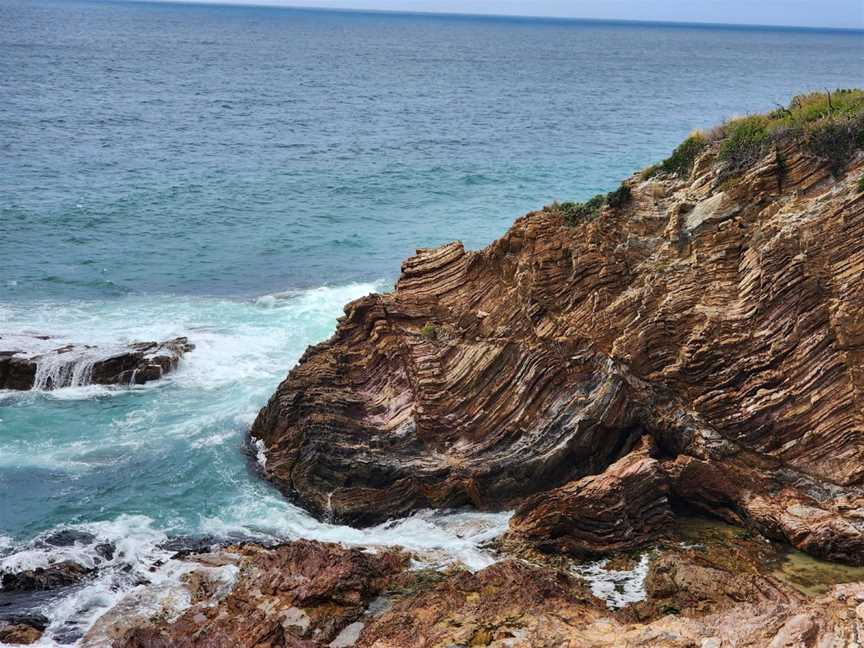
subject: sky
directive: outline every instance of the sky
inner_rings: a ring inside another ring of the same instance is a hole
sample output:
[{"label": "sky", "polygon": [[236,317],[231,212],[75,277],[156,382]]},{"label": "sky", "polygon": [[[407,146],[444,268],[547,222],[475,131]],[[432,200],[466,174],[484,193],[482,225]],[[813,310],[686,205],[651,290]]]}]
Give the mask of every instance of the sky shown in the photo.
[{"label": "sky", "polygon": [[508,15],[661,21],[849,28],[864,29],[864,0],[533,0],[529,1],[521,0],[206,0],[225,4],[275,5],[376,10],[493,14]]}]

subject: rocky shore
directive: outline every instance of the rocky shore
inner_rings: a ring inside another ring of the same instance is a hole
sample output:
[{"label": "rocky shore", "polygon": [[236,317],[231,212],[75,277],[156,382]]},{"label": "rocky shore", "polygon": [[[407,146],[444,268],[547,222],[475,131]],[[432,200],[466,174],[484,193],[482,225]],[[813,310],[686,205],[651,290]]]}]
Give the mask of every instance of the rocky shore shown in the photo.
[{"label": "rocky shore", "polygon": [[[565,562],[550,565],[511,557],[475,573],[457,567],[444,571],[410,569],[410,556],[398,549],[370,552],[303,540],[269,549],[254,545],[232,546],[219,551],[188,556],[191,568],[182,584],[191,605],[179,614],[170,609],[171,596],[159,598],[146,588],[133,594],[93,627],[81,644],[89,647],[160,648],[219,646],[267,647],[402,648],[411,646],[580,647],[611,648],[653,646],[674,647],[751,646],[856,646],[864,635],[864,583],[838,585],[813,598],[767,571],[780,550],[756,536],[723,529],[721,535],[685,536],[691,543],[682,543],[681,528],[667,529],[674,539],[658,548],[644,581],[645,600],[618,610],[610,609]],[[235,568],[237,576],[231,587],[215,576],[214,568]],[[136,616],[134,610],[149,609],[150,617]],[[155,609],[142,601],[162,601]]]},{"label": "rocky shore", "polygon": [[[807,95],[768,115],[744,118],[687,139],[667,160],[624,181],[618,190],[583,203],[557,203],[519,219],[503,237],[482,251],[468,252],[457,242],[406,259],[393,293],[369,295],[348,305],[331,340],[309,348],[259,414],[250,431],[265,475],[292,500],[328,521],[363,526],[430,508],[470,507],[490,511],[514,510],[507,533],[490,545],[501,560],[476,572],[457,565],[432,569],[404,548],[359,548],[302,540],[273,547],[249,543],[178,554],[171,563],[183,575],[167,590],[163,581],[143,582],[90,629],[82,646],[299,648],[516,647],[630,648],[864,647],[864,256],[864,93],[850,91],[833,96]],[[40,583],[48,575],[6,574],[2,583]],[[72,566],[58,566],[57,578],[68,576]],[[34,633],[10,624],[3,632]]]}]

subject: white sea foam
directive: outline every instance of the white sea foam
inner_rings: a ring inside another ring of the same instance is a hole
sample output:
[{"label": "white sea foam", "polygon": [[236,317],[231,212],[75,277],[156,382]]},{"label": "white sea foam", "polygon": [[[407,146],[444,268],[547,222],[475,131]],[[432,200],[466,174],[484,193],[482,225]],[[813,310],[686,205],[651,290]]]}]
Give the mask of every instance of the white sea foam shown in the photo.
[{"label": "white sea foam", "polygon": [[273,540],[305,538],[356,546],[375,547],[401,546],[416,553],[424,566],[441,566],[458,562],[473,570],[481,569],[495,562],[498,556],[484,545],[506,531],[512,512],[501,513],[421,511],[408,517],[361,529],[317,521],[301,509],[285,501],[277,494],[242,500],[218,517],[202,520],[201,531],[218,536],[240,536],[269,538]]},{"label": "white sea foam", "polygon": [[259,439],[254,439],[254,445],[256,449],[256,460],[262,469],[265,469],[267,460],[265,450],[265,446],[263,440]]},{"label": "white sea foam", "polygon": [[594,562],[574,567],[573,572],[588,582],[593,594],[606,602],[608,607],[612,609],[617,609],[636,602],[644,600],[646,596],[645,583],[651,558],[650,553],[646,552],[642,554],[637,564],[631,570],[623,570],[607,569],[608,559],[604,559]]}]

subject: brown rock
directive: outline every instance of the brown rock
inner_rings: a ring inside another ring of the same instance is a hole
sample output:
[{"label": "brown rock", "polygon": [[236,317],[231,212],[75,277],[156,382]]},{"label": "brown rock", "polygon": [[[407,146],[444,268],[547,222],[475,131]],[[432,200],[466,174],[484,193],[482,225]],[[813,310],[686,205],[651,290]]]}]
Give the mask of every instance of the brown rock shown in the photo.
[{"label": "brown rock", "polygon": [[645,437],[640,448],[614,463],[601,474],[585,477],[554,490],[534,497],[519,508],[510,523],[513,538],[525,539],[541,550],[583,556],[601,555],[630,550],[653,542],[661,535],[670,531],[674,519],[667,495],[669,491],[666,475],[658,461],[649,455],[653,443],[649,437]]},{"label": "brown rock", "polygon": [[[312,512],[348,523],[369,524],[421,508],[464,505],[493,510],[517,505],[525,498],[603,472],[646,434],[654,438],[675,499],[739,523],[747,523],[819,556],[864,563],[864,355],[859,313],[864,312],[864,197],[854,184],[864,169],[860,153],[841,177],[833,179],[826,164],[789,142],[785,148],[731,175],[716,160],[716,143],[700,159],[690,179],[630,180],[632,201],[569,227],[555,210],[532,213],[518,220],[504,237],[481,252],[466,252],[458,242],[408,258],[394,292],[353,301],[330,341],[309,349],[259,415],[250,432],[265,445],[267,477]],[[633,526],[624,523],[622,545]],[[603,543],[617,544],[606,532]]]},{"label": "brown rock", "polygon": [[35,643],[42,637],[43,631],[30,625],[22,624],[5,624],[0,621],[0,644],[9,645],[27,645]]},{"label": "brown rock", "polygon": [[564,573],[532,566],[516,561],[504,561],[474,574],[460,570],[432,588],[404,600],[371,621],[361,633],[357,648],[410,646],[418,648],[455,645],[472,646],[566,646],[582,626],[603,617],[607,613],[601,603],[595,599],[577,579]]},{"label": "brown rock", "polygon": [[[192,584],[195,604],[174,620],[167,622],[159,616],[144,623],[140,622],[113,645],[138,648],[229,647],[309,647],[326,646],[345,628],[361,616],[369,603],[381,592],[389,577],[404,570],[407,565],[407,556],[393,551],[376,554],[310,541],[299,541],[271,549],[248,545],[226,550],[236,555],[239,576],[229,594],[215,600],[212,591]],[[95,638],[106,635],[103,628],[95,627],[85,638],[84,645],[99,645]]]}]

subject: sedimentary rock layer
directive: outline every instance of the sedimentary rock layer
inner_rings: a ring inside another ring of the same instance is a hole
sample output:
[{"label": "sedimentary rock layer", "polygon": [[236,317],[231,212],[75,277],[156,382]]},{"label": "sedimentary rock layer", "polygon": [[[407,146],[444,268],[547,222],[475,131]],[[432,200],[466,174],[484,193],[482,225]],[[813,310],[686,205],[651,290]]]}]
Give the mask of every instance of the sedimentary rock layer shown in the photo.
[{"label": "sedimentary rock layer", "polygon": [[864,194],[857,187],[864,165],[861,152],[836,179],[829,165],[789,140],[754,164],[733,171],[717,159],[717,146],[708,145],[688,178],[666,175],[629,178],[630,202],[570,225],[555,208],[522,216],[505,236],[480,252],[466,252],[458,242],[408,258],[394,292],[366,297],[349,304],[332,339],[308,350],[260,413],[250,433],[265,444],[266,476],[311,511],[348,523],[372,523],[423,507],[469,504],[486,510],[514,506],[526,497],[563,486],[576,498],[594,482],[574,481],[603,472],[646,435],[653,437],[672,497],[736,522],[750,524],[816,554],[852,562],[864,562],[864,276]]},{"label": "sedimentary rock layer", "polygon": [[660,463],[649,455],[653,445],[649,437],[645,437],[640,447],[613,464],[601,474],[588,476],[532,498],[520,507],[511,522],[512,535],[532,543],[542,550],[581,556],[606,555],[647,545],[671,529],[673,516],[668,496],[669,490],[668,478]]}]

